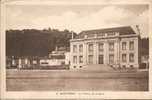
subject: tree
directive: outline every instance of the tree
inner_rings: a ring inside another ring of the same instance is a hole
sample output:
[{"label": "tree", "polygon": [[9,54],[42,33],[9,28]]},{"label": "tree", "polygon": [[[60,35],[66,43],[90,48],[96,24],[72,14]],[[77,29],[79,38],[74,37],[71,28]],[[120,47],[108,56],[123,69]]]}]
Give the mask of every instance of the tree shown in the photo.
[{"label": "tree", "polygon": [[[49,28],[49,29],[38,30],[34,29],[14,30],[7,30],[6,33],[6,55],[9,56],[47,56],[49,52],[54,51],[56,46],[62,46],[69,47],[70,45],[70,40],[72,36],[72,32],[71,32],[67,30],[63,31],[59,31],[58,29],[53,29]],[[77,34],[75,33],[74,33],[75,35]]]}]

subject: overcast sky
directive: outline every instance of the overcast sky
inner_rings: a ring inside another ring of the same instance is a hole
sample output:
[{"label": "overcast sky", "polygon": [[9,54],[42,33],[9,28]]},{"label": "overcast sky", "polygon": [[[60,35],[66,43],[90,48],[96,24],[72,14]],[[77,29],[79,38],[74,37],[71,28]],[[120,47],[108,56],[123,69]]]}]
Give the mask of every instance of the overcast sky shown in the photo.
[{"label": "overcast sky", "polygon": [[48,28],[48,27],[57,29],[62,30],[66,29],[74,31],[78,33],[84,30],[98,29],[111,27],[126,26],[130,25],[132,26],[139,25],[139,27],[142,33],[142,36],[146,37],[148,34],[148,5],[72,5],[74,6],[66,5],[56,5],[58,6],[52,5],[8,5],[6,9],[6,25],[7,29],[30,29],[32,28],[37,29],[41,29]]}]

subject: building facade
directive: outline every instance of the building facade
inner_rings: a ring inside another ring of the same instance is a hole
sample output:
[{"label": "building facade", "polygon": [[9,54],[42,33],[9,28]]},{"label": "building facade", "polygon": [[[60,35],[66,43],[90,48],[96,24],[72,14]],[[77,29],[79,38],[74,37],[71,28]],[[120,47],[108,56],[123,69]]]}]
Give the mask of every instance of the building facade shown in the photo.
[{"label": "building facade", "polygon": [[70,61],[71,65],[70,66],[71,69],[82,69],[84,66],[89,65],[99,64],[107,66],[116,67],[129,68],[127,67],[134,68],[138,68],[139,66],[139,57],[140,59],[139,48],[140,38],[139,34],[135,33],[135,32],[131,27],[127,26],[125,27],[120,27],[103,29],[95,30],[83,31],[75,38],[70,40],[70,52],[71,56]]}]

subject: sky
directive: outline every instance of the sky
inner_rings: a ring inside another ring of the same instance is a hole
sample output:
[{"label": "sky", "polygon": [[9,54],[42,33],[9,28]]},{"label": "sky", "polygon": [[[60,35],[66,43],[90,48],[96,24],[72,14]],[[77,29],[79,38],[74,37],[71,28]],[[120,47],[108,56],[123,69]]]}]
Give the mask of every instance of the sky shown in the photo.
[{"label": "sky", "polygon": [[148,12],[149,10],[148,5],[135,5],[131,4],[133,5],[7,5],[6,8],[6,28],[9,29],[45,29],[49,27],[53,29],[57,29],[62,30],[66,29],[79,33],[82,31],[87,30],[98,29],[115,27],[124,26],[132,26],[135,30],[135,25],[139,25],[142,37],[147,37],[148,35]]}]

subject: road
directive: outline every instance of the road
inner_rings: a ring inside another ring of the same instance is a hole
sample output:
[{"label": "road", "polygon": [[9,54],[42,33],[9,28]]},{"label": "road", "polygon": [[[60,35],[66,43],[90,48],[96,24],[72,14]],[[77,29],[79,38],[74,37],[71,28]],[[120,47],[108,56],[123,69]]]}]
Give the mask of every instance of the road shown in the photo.
[{"label": "road", "polygon": [[53,91],[64,90],[73,91],[77,90],[84,91],[148,91],[148,73],[146,72],[138,72],[124,73],[120,73],[112,72],[114,73],[94,72],[85,72],[65,71],[60,71],[40,70],[8,70],[7,73],[7,77],[6,82],[8,92],[9,91]]}]

